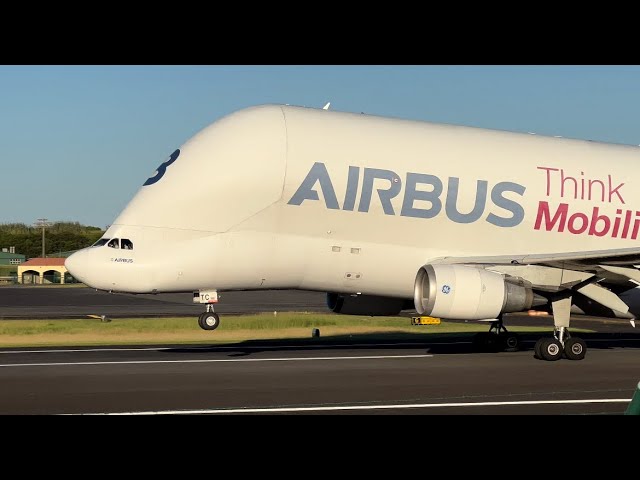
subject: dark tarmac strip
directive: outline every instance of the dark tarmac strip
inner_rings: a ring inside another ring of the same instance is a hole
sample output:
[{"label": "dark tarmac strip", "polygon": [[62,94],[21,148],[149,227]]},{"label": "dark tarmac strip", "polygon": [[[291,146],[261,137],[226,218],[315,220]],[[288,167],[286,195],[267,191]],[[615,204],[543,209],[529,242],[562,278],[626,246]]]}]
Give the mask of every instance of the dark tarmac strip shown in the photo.
[{"label": "dark tarmac strip", "polygon": [[[10,286],[0,288],[0,319],[41,318],[85,318],[89,315],[104,315],[112,317],[132,317],[191,316],[195,318],[205,310],[205,305],[195,304],[191,293],[166,294],[145,294],[139,295],[110,293],[82,287],[50,287]],[[220,295],[220,302],[214,307],[219,314],[244,314],[279,311],[303,311],[328,313],[325,293],[288,290],[267,290],[248,292],[225,292]]]},{"label": "dark tarmac strip", "polygon": [[27,350],[0,350],[0,414],[147,413],[280,414],[620,414],[624,412],[640,379],[638,341],[625,348],[592,340],[585,361],[546,362],[534,359],[530,350],[513,353],[463,353],[469,350],[468,342],[454,339],[450,342],[435,344],[336,345],[280,345],[276,344],[186,347],[164,347]]}]

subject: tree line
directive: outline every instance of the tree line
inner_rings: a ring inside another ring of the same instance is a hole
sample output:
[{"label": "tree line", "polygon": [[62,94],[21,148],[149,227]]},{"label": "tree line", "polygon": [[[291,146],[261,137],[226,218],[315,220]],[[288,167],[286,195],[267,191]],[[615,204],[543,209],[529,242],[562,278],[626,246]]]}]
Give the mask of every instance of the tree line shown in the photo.
[{"label": "tree line", "polygon": [[[45,256],[53,256],[87,247],[94,243],[103,235],[104,230],[98,227],[82,225],[78,222],[54,222],[45,230]],[[38,257],[42,256],[42,228],[21,223],[6,223],[0,225],[0,249],[15,246],[15,253],[24,255],[28,258]]]}]

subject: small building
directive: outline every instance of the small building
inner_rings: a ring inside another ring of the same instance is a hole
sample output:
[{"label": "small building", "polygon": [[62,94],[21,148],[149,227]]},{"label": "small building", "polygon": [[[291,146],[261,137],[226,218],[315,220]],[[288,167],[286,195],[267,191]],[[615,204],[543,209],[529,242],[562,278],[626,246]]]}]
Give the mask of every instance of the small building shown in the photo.
[{"label": "small building", "polygon": [[65,258],[55,258],[32,258],[18,266],[18,283],[31,284],[56,284],[74,283],[75,279],[70,275],[64,265]]},{"label": "small building", "polygon": [[18,265],[22,263],[26,260],[26,256],[21,254],[16,254],[14,248],[2,248],[2,251],[0,251],[0,265],[10,265],[8,266]]}]

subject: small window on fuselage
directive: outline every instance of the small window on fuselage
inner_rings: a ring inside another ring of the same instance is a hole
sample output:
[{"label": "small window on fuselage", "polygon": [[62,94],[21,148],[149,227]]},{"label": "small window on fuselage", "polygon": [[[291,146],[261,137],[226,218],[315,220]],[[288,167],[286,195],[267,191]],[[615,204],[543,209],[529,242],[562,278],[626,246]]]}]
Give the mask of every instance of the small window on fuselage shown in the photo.
[{"label": "small window on fuselage", "polygon": [[107,238],[101,238],[92,245],[92,246],[99,247],[104,245],[110,240]]},{"label": "small window on fuselage", "polygon": [[133,250],[133,244],[131,240],[127,239],[121,239],[121,247],[122,249]]},{"label": "small window on fuselage", "polygon": [[115,238],[108,242],[107,246],[112,248],[119,249],[119,239]]}]

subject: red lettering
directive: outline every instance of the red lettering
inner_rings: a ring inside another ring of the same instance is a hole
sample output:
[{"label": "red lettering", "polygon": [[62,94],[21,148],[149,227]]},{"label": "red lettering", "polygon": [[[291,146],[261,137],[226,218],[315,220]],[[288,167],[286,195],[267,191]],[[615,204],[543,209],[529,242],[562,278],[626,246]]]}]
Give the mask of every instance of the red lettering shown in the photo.
[{"label": "red lettering", "polygon": [[[568,229],[570,233],[575,234],[580,234],[586,231],[589,221],[587,215],[578,212],[573,214],[569,219],[568,224]],[[575,222],[578,218],[582,221],[582,225],[579,229],[575,228]]]},{"label": "red lettering", "polygon": [[537,169],[546,170],[546,187],[547,185],[546,192],[546,196],[550,196],[550,191],[551,183],[550,172],[553,171],[558,171],[558,169],[557,168],[543,167],[537,167]]},{"label": "red lettering", "polygon": [[618,191],[621,187],[625,185],[624,183],[619,184],[615,189],[612,189],[612,182],[611,175],[608,175],[609,197],[609,202],[612,202],[612,197],[614,193],[617,195],[622,204],[626,204],[624,200]]},{"label": "red lettering", "polygon": [[[605,236],[609,231],[611,224],[609,217],[605,215],[599,215],[599,208],[594,206],[593,213],[591,219],[591,223],[588,234],[593,235],[600,237]],[[597,225],[601,220],[604,224],[601,230],[597,230]]]},{"label": "red lettering", "polygon": [[564,175],[564,170],[562,169],[560,170],[561,174],[561,192],[560,196],[565,198],[565,182],[570,181],[568,180],[573,181],[574,185],[574,199],[578,199],[578,191],[577,180],[573,177],[567,176],[566,178]]},{"label": "red lettering", "polygon": [[551,215],[548,202],[544,201],[540,201],[535,224],[534,227],[535,230],[540,230],[543,219],[545,223],[545,231],[551,231],[555,226],[557,222],[559,224],[557,230],[559,232],[563,232],[566,224],[568,208],[568,204],[564,203],[561,203],[556,211],[555,215],[551,219]]}]

